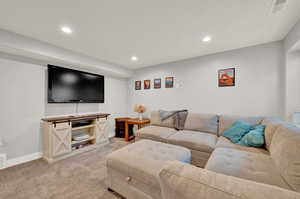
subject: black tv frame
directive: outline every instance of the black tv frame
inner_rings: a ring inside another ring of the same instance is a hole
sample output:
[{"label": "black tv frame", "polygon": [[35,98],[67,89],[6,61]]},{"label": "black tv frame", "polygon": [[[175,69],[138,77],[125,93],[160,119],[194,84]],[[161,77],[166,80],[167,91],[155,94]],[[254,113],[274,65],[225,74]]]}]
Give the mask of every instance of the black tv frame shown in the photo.
[{"label": "black tv frame", "polygon": [[47,72],[48,84],[47,86],[48,90],[47,89],[48,98],[47,100],[49,104],[64,104],[69,103],[67,104],[74,103],[80,103],[84,104],[84,103],[88,104],[95,103],[104,103],[105,99],[105,95],[104,96],[103,100],[95,101],[88,101],[78,100],[74,100],[59,102],[54,101],[50,100],[51,98],[51,94],[49,85],[51,84],[49,76],[49,71],[48,69],[51,67],[56,68],[60,68],[77,72],[85,74],[92,75],[100,77],[104,78],[103,79],[103,93],[105,94],[105,76],[97,74],[81,71],[72,69],[59,66],[48,64],[47,67],[48,67]]}]

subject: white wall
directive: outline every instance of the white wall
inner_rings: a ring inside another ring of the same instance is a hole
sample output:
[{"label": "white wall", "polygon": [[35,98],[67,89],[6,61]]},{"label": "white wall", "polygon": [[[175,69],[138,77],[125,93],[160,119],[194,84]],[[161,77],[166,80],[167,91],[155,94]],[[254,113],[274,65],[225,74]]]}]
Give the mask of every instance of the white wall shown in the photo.
[{"label": "white wall", "polygon": [[0,120],[1,128],[0,135],[4,138],[5,144],[4,149],[8,156],[8,158],[13,158],[41,151],[41,143],[42,135],[40,131],[40,119],[43,117],[45,108],[44,103],[45,99],[44,90],[44,80],[45,78],[44,67],[36,65],[23,63],[2,59],[0,59],[0,91],[1,95],[0,100]]},{"label": "white wall", "polygon": [[287,120],[291,122],[293,121],[293,114],[296,112],[300,112],[300,77],[299,79],[300,73],[300,51],[294,51],[296,52],[291,52],[286,55],[287,56],[286,65],[286,97],[285,101],[286,105],[286,111],[285,115]]},{"label": "white wall", "polygon": [[284,40],[285,52],[284,57],[285,55],[285,119],[291,122],[293,122],[292,117],[293,119],[293,114],[294,112],[298,112],[300,111],[300,107],[299,103],[300,97],[299,91],[300,91],[299,83],[300,83],[299,77],[300,71],[300,55],[299,51],[300,47],[300,19],[295,25],[289,32]]},{"label": "white wall", "polygon": [[[132,111],[133,104],[145,104],[148,110],[163,109],[181,109],[186,108],[193,112],[208,113],[215,113],[241,115],[246,115],[277,116],[282,117],[284,112],[284,86],[283,82],[284,74],[283,42],[275,42],[267,44],[261,45],[195,58],[182,61],[164,64],[148,68],[137,70],[133,78],[131,78],[129,88],[130,92],[129,111]],[[217,73],[218,69],[236,67],[236,86],[219,88],[218,85]],[[151,79],[152,87],[150,90],[146,90],[134,91],[134,80],[144,80]],[[175,76],[175,89],[164,88],[164,78],[167,76]],[[153,89],[153,78],[162,78],[162,89]]]},{"label": "white wall", "polygon": [[[6,152],[9,160],[11,159],[43,151],[42,150],[42,139],[41,120],[44,116],[70,114],[75,113],[75,104],[47,104],[46,67],[38,64],[31,64],[23,62],[0,58],[0,91],[1,95],[0,100],[0,122],[1,126],[0,137],[4,138],[5,146],[1,148],[0,153]],[[112,114],[110,118],[110,133],[113,134],[114,128],[114,117],[127,116],[127,102],[128,94],[127,89],[128,79],[114,78],[109,76],[105,76],[105,104],[79,104],[79,113],[90,112],[96,112],[98,111]]]}]

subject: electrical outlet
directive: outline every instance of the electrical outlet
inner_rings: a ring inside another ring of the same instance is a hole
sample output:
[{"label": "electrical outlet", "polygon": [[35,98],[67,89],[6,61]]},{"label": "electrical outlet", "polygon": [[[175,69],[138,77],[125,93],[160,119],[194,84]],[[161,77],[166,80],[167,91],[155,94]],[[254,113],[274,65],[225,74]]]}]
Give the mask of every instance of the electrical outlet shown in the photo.
[{"label": "electrical outlet", "polygon": [[4,169],[6,164],[6,154],[0,154],[0,169]]}]

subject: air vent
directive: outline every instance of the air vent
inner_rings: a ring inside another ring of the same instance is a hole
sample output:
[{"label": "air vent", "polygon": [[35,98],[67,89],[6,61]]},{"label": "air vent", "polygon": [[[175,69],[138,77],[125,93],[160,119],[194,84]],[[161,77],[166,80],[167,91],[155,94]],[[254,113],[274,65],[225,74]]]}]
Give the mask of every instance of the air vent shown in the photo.
[{"label": "air vent", "polygon": [[6,154],[0,154],[0,169],[4,169],[6,164]]},{"label": "air vent", "polygon": [[287,4],[288,0],[273,0],[272,9],[272,13],[277,13],[284,9]]}]

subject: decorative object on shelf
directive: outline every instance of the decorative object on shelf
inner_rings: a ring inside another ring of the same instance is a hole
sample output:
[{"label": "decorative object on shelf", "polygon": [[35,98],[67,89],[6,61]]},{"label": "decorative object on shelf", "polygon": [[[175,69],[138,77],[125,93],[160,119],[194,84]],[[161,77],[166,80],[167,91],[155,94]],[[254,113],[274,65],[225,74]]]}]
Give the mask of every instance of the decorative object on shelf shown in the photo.
[{"label": "decorative object on shelf", "polygon": [[139,114],[139,118],[138,116],[139,120],[140,120],[144,119],[142,118],[142,114],[146,111],[146,109],[144,105],[135,105],[134,110],[136,112]]},{"label": "decorative object on shelf", "polygon": [[173,88],[174,84],[174,77],[166,77],[165,80],[165,88]]},{"label": "decorative object on shelf", "polygon": [[151,87],[151,80],[144,80],[144,89],[150,89]]},{"label": "decorative object on shelf", "polygon": [[135,81],[135,90],[141,90],[141,81]]},{"label": "decorative object on shelf", "polygon": [[224,87],[235,86],[235,68],[230,68],[226,69],[222,69],[218,71],[218,86],[220,87]]},{"label": "decorative object on shelf", "polygon": [[154,80],[154,88],[157,89],[161,88],[161,79],[159,78],[155,79]]}]

